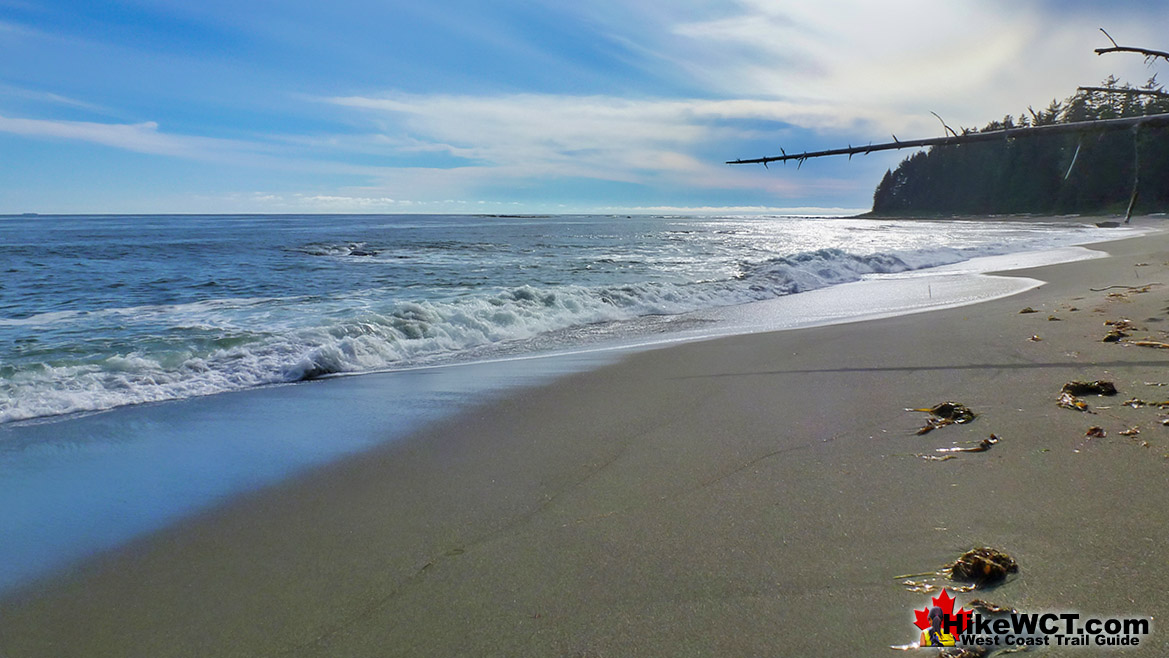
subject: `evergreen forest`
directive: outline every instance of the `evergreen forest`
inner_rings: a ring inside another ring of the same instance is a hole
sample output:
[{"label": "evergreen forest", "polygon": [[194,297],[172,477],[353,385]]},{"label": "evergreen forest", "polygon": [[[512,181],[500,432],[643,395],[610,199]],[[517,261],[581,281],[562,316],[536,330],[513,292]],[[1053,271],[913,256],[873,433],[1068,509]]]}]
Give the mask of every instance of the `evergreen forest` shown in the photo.
[{"label": "evergreen forest", "polygon": [[[895,170],[887,171],[874,194],[873,213],[885,215],[960,214],[1125,214],[1132,194],[1135,173],[1139,173],[1138,194],[1133,211],[1138,214],[1169,211],[1169,128],[1142,127],[1138,130],[1071,133],[942,146],[920,151],[902,161]],[[1110,77],[1100,88],[1082,89],[1062,102],[1054,100],[1040,112],[1030,108],[1018,117],[1008,116],[985,125],[983,131],[1156,114],[1169,112],[1169,95],[1154,77],[1137,89]]]}]

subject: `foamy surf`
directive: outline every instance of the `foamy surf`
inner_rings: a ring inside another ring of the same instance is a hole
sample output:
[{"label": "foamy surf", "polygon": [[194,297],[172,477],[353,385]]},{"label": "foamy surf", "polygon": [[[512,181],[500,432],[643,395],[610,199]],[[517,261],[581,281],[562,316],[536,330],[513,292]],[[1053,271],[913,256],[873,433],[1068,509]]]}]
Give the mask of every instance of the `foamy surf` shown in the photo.
[{"label": "foamy surf", "polygon": [[[474,218],[412,218],[409,224],[389,217],[357,230],[342,217],[323,227],[289,217],[282,228],[248,226],[247,218],[209,218],[190,226],[176,218],[158,218],[154,231],[172,243],[158,270],[110,260],[103,248],[129,254],[151,247],[134,232],[135,217],[120,225],[104,217],[106,245],[57,262],[59,294],[29,280],[4,289],[0,336],[11,338],[0,368],[0,423],[194,397],[342,374],[363,373],[570,347],[602,325],[612,337],[637,330],[638,320],[757,302],[861,280],[869,276],[909,272],[962,262],[972,258],[1085,241],[1089,229],[1074,226],[769,218],[735,219],[681,218],[546,218],[496,223]],[[38,256],[15,239],[16,273],[35,272]],[[88,278],[65,264],[91,264],[99,275]],[[367,239],[325,240],[320,234],[355,233]],[[87,218],[63,218],[82,226]]]}]

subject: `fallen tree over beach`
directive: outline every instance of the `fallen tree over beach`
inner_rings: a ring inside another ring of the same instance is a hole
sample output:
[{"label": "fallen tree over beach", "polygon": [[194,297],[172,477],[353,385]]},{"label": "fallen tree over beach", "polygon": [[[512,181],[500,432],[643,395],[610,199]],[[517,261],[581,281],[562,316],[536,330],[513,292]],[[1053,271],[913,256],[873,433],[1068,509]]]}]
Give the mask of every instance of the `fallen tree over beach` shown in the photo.
[{"label": "fallen tree over beach", "polygon": [[[906,140],[899,139],[816,151],[788,152],[781,148],[779,155],[726,161],[733,165],[795,161],[799,167],[808,159],[840,155],[852,156],[890,150],[925,149],[887,173],[874,194],[874,213],[1014,213],[1123,212],[1128,220],[1137,206],[1142,180],[1169,180],[1169,133],[1160,130],[1169,124],[1169,95],[1153,76],[1143,87],[1136,88],[1110,77],[1102,86],[1083,86],[1062,103],[1055,101],[1044,111],[1029,109],[1016,120],[1009,115],[982,128],[954,130],[936,114],[945,131],[944,136]],[[1102,30],[1113,46],[1095,49],[1097,53],[1138,53],[1151,63],[1161,59],[1169,60],[1169,53],[1118,44]],[[1144,212],[1169,209],[1169,189],[1162,185],[1144,190]],[[1072,176],[1078,165],[1085,175]]]},{"label": "fallen tree over beach", "polygon": [[807,159],[837,155],[864,155],[879,151],[954,145],[1060,134],[1094,132],[1105,132],[1124,129],[1135,129],[1143,127],[1158,127],[1169,125],[1169,113],[1101,120],[1093,120],[1035,126],[1014,127],[987,131],[968,130],[960,134],[952,134],[942,137],[908,140],[899,140],[893,135],[893,141],[817,151],[788,154],[781,149],[782,155],[727,161],[726,164],[764,164],[794,160],[802,164]]}]

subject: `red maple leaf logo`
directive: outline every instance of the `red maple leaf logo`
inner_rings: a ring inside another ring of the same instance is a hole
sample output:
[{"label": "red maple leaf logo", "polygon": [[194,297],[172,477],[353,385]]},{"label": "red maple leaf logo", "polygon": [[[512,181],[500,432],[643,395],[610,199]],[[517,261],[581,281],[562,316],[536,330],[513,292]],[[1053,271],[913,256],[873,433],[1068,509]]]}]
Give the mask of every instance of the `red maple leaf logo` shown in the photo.
[{"label": "red maple leaf logo", "polygon": [[930,607],[935,606],[940,607],[944,615],[943,620],[943,629],[946,620],[957,619],[959,624],[958,632],[964,631],[970,623],[972,612],[962,608],[955,614],[953,610],[956,599],[950,596],[944,588],[939,596],[931,598],[932,605],[920,610],[914,610],[915,618],[915,626],[924,631],[931,627],[929,616]]}]

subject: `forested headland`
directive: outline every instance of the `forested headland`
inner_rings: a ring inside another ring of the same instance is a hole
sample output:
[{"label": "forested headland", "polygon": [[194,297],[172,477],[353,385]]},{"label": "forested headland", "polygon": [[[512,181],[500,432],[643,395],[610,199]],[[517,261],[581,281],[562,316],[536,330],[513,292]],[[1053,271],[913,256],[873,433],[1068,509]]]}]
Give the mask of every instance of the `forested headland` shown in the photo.
[{"label": "forested headland", "polygon": [[[873,213],[882,215],[1035,213],[1040,214],[1124,214],[1131,200],[1135,174],[1139,174],[1138,196],[1132,211],[1139,213],[1169,212],[1169,128],[1142,127],[1138,130],[1060,134],[941,146],[917,152],[886,173],[874,194]],[[1065,101],[1053,100],[1045,110],[1033,110],[988,123],[981,132],[1014,128],[1169,113],[1169,95],[1154,78],[1138,89],[1110,77],[1100,88],[1083,88]]]}]

